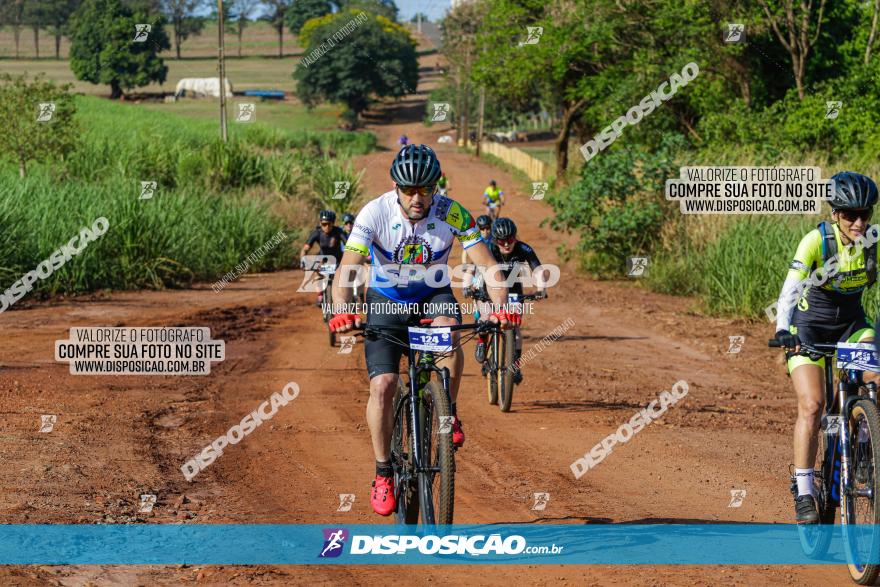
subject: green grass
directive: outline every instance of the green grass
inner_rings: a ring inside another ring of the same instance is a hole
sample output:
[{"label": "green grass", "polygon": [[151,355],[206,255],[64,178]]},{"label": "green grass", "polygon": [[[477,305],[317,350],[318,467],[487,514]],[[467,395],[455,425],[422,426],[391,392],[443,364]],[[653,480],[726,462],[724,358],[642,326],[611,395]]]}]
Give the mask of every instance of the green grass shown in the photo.
[{"label": "green grass", "polygon": [[[46,294],[83,292],[101,288],[181,287],[196,281],[211,281],[222,276],[282,229],[290,235],[250,270],[268,270],[291,265],[295,247],[301,243],[301,231],[277,213],[279,203],[308,211],[309,218],[319,208],[327,205],[334,181],[352,181],[349,199],[330,202],[342,208],[359,196],[358,173],[339,162],[374,149],[377,140],[373,134],[338,131],[285,130],[278,124],[257,123],[231,125],[229,143],[220,143],[216,120],[170,114],[166,111],[79,95],[75,103],[83,131],[76,149],[62,161],[29,166],[29,176],[21,181],[12,165],[0,166],[0,290],[7,288],[98,217],[107,217],[112,228],[49,278],[37,283],[35,290]],[[141,181],[157,181],[157,191],[153,199],[139,200]]]},{"label": "green grass", "polygon": [[[712,315],[738,316],[762,320],[766,319],[765,308],[774,302],[778,297],[789,266],[799,242],[826,215],[798,217],[774,216],[745,216],[729,221],[713,239],[702,243],[691,241],[684,230],[675,245],[658,248],[653,257],[646,283],[652,290],[679,295],[698,295],[703,310]],[[867,291],[862,301],[870,317],[874,316],[880,302],[880,293],[876,286]]]},{"label": "green grass", "polygon": [[[193,281],[210,281],[225,274],[284,227],[283,222],[271,214],[263,204],[239,196],[161,191],[150,200],[140,200],[135,186],[121,178],[115,178],[97,185],[78,181],[57,182],[44,170],[21,181],[10,171],[0,174],[0,241],[0,281],[4,290],[77,234],[83,226],[91,226],[96,218],[106,217],[110,225],[109,230],[47,279],[35,283],[36,291],[48,294],[84,292],[101,288],[118,289],[176,287],[189,285]],[[251,270],[264,270],[290,266],[293,256],[292,244],[299,241],[294,232],[253,266]]]}]

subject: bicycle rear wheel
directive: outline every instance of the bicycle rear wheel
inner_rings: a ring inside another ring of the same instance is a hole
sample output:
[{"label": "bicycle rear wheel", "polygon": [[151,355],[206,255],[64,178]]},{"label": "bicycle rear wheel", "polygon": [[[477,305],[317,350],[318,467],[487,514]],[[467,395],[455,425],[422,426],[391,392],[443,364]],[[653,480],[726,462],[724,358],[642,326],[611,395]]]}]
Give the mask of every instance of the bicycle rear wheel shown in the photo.
[{"label": "bicycle rear wheel", "polygon": [[844,432],[849,434],[851,451],[850,466],[851,491],[841,497],[842,516],[845,548],[851,577],[857,584],[872,585],[880,574],[880,564],[876,563],[880,548],[880,504],[877,492],[880,488],[880,469],[876,460],[880,457],[880,414],[875,404],[866,398],[855,402]]},{"label": "bicycle rear wheel", "polygon": [[500,408],[502,412],[509,412],[511,407],[514,384],[513,379],[513,375],[515,351],[515,333],[513,329],[503,331],[500,343],[500,357],[498,371],[498,385],[500,393]]},{"label": "bicycle rear wheel", "polygon": [[419,504],[417,485],[412,455],[411,415],[411,403],[409,399],[409,391],[400,379],[392,405],[395,407],[395,413],[391,450],[391,458],[394,471],[394,483],[397,506],[395,513],[395,523],[400,524],[418,524]]},{"label": "bicycle rear wheel", "polygon": [[488,400],[491,405],[498,405],[498,387],[497,368],[498,362],[495,351],[496,334],[490,334],[487,338],[486,359],[487,371],[486,375],[487,381]]},{"label": "bicycle rear wheel", "polygon": [[418,482],[423,525],[445,525],[452,524],[454,507],[454,452],[452,443],[451,414],[448,394],[438,382],[432,381],[425,386],[419,408],[419,425],[423,432],[423,440],[424,448],[422,453],[423,465],[426,470],[419,473]]},{"label": "bicycle rear wheel", "polygon": [[[332,299],[332,280],[328,282],[323,294],[322,312],[325,323],[329,322],[333,316],[332,309],[333,300]],[[332,331],[329,331],[329,342],[331,347],[336,346],[336,333]]]},{"label": "bicycle rear wheel", "polygon": [[[832,495],[832,489],[840,484],[839,474],[835,476],[835,460],[839,458],[838,444],[839,440],[839,431],[829,433],[824,425],[819,434],[814,470],[813,495],[816,500],[819,517],[819,524],[833,525],[837,507],[836,501]],[[803,551],[810,558],[821,558],[827,553],[832,534],[827,528],[822,528],[815,524],[802,524],[797,527]]]}]

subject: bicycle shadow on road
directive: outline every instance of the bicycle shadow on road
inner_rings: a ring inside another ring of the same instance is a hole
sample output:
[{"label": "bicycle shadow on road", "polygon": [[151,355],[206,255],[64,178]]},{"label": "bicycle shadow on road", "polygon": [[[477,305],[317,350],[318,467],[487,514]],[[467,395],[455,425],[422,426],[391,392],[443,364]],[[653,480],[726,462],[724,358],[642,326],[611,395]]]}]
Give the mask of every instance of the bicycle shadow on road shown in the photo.
[{"label": "bicycle shadow on road", "polygon": [[511,412],[537,412],[554,410],[566,410],[580,412],[621,409],[637,410],[645,407],[645,403],[618,401],[584,400],[569,401],[551,400],[539,400],[535,401],[516,404]]}]

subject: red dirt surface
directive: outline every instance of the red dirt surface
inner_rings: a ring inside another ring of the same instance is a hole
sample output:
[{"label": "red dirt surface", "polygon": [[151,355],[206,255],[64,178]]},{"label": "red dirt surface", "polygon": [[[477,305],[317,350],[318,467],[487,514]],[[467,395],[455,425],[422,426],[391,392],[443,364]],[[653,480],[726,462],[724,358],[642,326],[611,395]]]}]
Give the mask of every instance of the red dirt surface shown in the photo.
[{"label": "red dirt surface", "polygon": [[[374,464],[364,417],[368,385],[361,345],[348,355],[331,348],[312,294],[297,294],[301,271],[245,276],[215,294],[207,284],[194,290],[122,293],[7,311],[0,318],[8,343],[0,349],[0,520],[4,523],[386,523],[371,512],[368,493]],[[457,455],[456,523],[689,523],[716,522],[791,523],[793,516],[788,480],[795,401],[778,354],[765,348],[771,325],[705,317],[692,310],[693,300],[649,293],[632,282],[595,282],[562,265],[562,280],[524,321],[525,352],[569,317],[575,325],[527,365],[509,414],[489,405],[470,347],[458,405],[468,439]],[[0,568],[0,585],[283,585],[377,585],[405,575],[409,584],[463,583],[494,585],[819,585],[848,584],[845,567],[745,566],[551,566],[421,567],[416,571],[390,566],[17,566]],[[54,362],[54,340],[66,338],[71,326],[124,326],[210,326],[213,338],[226,340],[226,359],[202,377],[72,376],[66,363]],[[513,176],[435,140],[442,131],[411,123],[373,127],[384,147],[392,151],[401,132],[437,147],[454,196],[476,213],[482,190],[493,177],[505,191],[522,239],[534,246],[545,263],[559,263],[555,247],[571,238],[538,226],[551,212],[543,202],[532,201]],[[679,378],[690,384],[688,396],[577,481],[569,465]],[[300,385],[300,396],[188,483],[179,466],[291,380]],[[375,196],[388,189],[389,150],[361,157],[367,191]],[[155,493],[159,499],[151,514],[136,513],[140,493]],[[52,433],[38,433],[41,413],[59,416]],[[742,353],[727,354],[729,335],[746,335]],[[357,495],[351,512],[337,512],[340,492]],[[551,494],[545,511],[531,511],[535,492]],[[741,508],[728,507],[734,488],[748,491]]]}]

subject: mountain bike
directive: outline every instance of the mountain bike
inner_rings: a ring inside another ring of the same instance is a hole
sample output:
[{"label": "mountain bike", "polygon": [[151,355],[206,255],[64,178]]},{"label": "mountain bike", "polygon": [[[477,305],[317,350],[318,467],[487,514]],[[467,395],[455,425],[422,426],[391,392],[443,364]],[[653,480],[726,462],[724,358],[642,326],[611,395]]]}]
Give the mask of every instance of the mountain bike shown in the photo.
[{"label": "mountain bike", "polygon": [[[801,353],[825,357],[825,411],[821,422],[814,474],[814,497],[817,503],[820,524],[802,524],[798,527],[802,546],[806,555],[812,558],[823,557],[827,551],[832,537],[827,528],[820,528],[822,524],[834,524],[835,511],[840,505],[840,519],[850,575],[855,582],[864,585],[873,584],[880,573],[880,565],[863,561],[876,561],[880,552],[880,459],[880,414],[876,405],[877,385],[863,382],[862,371],[880,371],[873,344],[846,343],[809,345],[801,343]],[[832,358],[836,358],[839,378],[835,394]],[[781,347],[777,340],[769,340],[769,347]]]},{"label": "mountain bike", "polygon": [[[336,270],[336,265],[335,264],[323,264],[317,270],[323,278],[324,288],[322,302],[322,317],[326,325],[333,317],[333,307],[332,286],[333,280]],[[336,333],[330,330],[329,341],[331,347],[336,346]]]},{"label": "mountain bike", "polygon": [[[486,342],[486,358],[482,369],[487,381],[487,391],[489,403],[493,405],[499,405],[501,412],[510,412],[514,387],[514,371],[519,368],[516,364],[516,332],[521,329],[521,324],[515,328],[490,334]],[[544,296],[537,294],[508,294],[508,304],[516,309],[523,302],[543,299]],[[491,299],[483,291],[479,290],[474,293],[474,300],[491,303]]]},{"label": "mountain bike", "polygon": [[[406,382],[401,375],[393,402],[394,422],[391,447],[391,459],[394,472],[394,488],[397,507],[395,518],[396,524],[418,524],[420,516],[424,526],[452,524],[454,509],[454,479],[455,471],[454,448],[452,444],[452,421],[450,389],[450,374],[448,368],[436,366],[436,362],[454,352],[452,331],[472,330],[475,334],[500,330],[497,325],[487,322],[439,327],[426,326],[394,327],[366,325],[363,329],[364,338],[377,337],[407,348]],[[431,319],[423,319],[420,324],[430,324]]]}]

